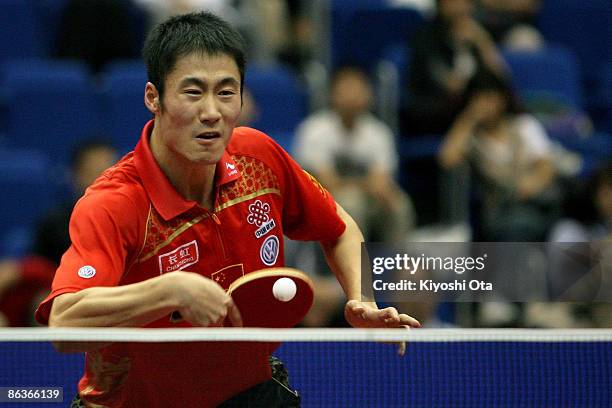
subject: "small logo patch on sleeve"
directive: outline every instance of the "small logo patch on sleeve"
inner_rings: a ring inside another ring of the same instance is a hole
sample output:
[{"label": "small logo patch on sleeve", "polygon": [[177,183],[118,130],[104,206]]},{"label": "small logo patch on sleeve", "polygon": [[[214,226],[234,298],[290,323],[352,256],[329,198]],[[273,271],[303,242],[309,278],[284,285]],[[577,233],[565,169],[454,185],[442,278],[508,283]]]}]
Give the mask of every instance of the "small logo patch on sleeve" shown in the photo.
[{"label": "small logo patch on sleeve", "polygon": [[79,269],[77,273],[79,277],[86,279],[89,279],[95,276],[96,272],[95,268],[89,265],[87,265],[80,268]]}]

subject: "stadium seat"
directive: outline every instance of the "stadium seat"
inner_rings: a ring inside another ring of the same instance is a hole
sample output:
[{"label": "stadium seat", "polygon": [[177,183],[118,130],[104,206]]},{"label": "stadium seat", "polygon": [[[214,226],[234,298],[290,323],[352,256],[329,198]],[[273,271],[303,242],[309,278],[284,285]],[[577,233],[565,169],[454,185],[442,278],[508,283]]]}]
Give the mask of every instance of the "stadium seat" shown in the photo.
[{"label": "stadium seat", "polygon": [[536,51],[505,51],[504,56],[511,69],[514,84],[521,95],[527,99],[536,96],[547,95],[571,107],[581,109],[583,105],[581,83],[578,63],[574,54],[569,50],[563,47],[551,47]]},{"label": "stadium seat", "polygon": [[293,132],[295,128],[307,115],[307,95],[297,77],[286,67],[278,65],[252,65],[247,68],[245,85],[253,95],[258,113],[257,117],[251,126],[264,132],[276,139],[279,144],[288,150],[292,145]]},{"label": "stadium seat", "polygon": [[37,60],[12,60],[0,65],[0,85],[2,101],[6,113],[8,145],[15,147],[41,149],[49,154],[60,163],[65,163],[78,140],[100,133],[97,95],[84,65],[76,62]]},{"label": "stadium seat", "polygon": [[146,70],[142,61],[117,61],[109,64],[102,74],[102,93],[101,91],[103,122],[102,127],[105,133],[114,143],[121,153],[125,153],[133,149],[137,142],[144,124],[153,117],[144,105],[144,91],[147,80]]},{"label": "stadium seat", "polygon": [[332,64],[355,63],[363,66],[367,69],[371,69],[382,56],[384,48],[395,43],[408,44],[411,36],[418,27],[423,23],[424,19],[418,10],[408,7],[393,7],[383,2],[377,1],[356,2],[351,6],[345,6],[343,2],[335,1],[332,8],[331,31]]},{"label": "stadium seat", "polygon": [[581,67],[581,71],[587,81],[592,81],[598,70],[606,61],[612,61],[612,5],[609,0],[551,0],[544,1],[540,15],[538,25],[546,40],[553,44],[561,44],[571,49],[578,57]]},{"label": "stadium seat", "polygon": [[32,3],[35,3],[35,10],[39,25],[41,34],[41,45],[43,53],[43,56],[51,57],[53,55],[57,40],[60,21],[64,8],[68,2],[68,0],[37,0]]},{"label": "stadium seat", "polygon": [[408,47],[406,43],[398,42],[399,43],[394,43],[384,48],[381,55],[381,60],[390,62],[397,71],[398,77],[398,81],[397,85],[400,90],[400,97],[402,106],[408,102],[410,96],[409,91],[410,89],[408,85],[410,64],[412,56],[412,52]]},{"label": "stadium seat", "polygon": [[17,0],[0,0],[0,39],[0,62],[5,59],[20,57],[38,57],[42,55],[43,48],[41,44],[41,31],[35,8],[33,1]]},{"label": "stadium seat", "polygon": [[379,9],[387,6],[387,0],[331,0],[332,6],[335,10],[343,10],[366,9],[368,8],[373,9]]},{"label": "stadium seat", "polygon": [[400,79],[400,83],[405,84],[407,80],[406,76],[408,72],[410,65],[411,52],[409,49],[407,44],[403,42],[396,42],[398,43],[393,43],[385,47],[382,52],[381,58],[390,62],[394,64],[397,69],[399,74],[401,75]]},{"label": "stadium seat", "polygon": [[50,164],[47,156],[38,151],[34,150],[0,148],[0,194],[2,198],[0,202],[0,250],[0,256],[20,256],[28,249],[32,228],[52,203],[53,185],[50,175]]}]

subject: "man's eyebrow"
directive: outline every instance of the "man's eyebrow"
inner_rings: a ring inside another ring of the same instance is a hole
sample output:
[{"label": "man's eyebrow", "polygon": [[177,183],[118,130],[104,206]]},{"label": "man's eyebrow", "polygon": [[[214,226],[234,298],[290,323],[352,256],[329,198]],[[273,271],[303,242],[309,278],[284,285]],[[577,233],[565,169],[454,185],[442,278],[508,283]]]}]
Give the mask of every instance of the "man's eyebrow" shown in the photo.
[{"label": "man's eyebrow", "polygon": [[[197,77],[186,77],[180,81],[180,86],[183,87],[189,85],[195,85],[201,88],[206,88],[207,85],[205,81]],[[239,86],[239,82],[236,78],[229,76],[230,77],[225,77],[218,81],[217,86]]]},{"label": "man's eyebrow", "polygon": [[226,77],[219,81],[219,85],[223,86],[227,86],[227,85],[231,86],[235,86],[237,87],[239,86],[239,82],[236,78],[232,77]]},{"label": "man's eyebrow", "polygon": [[206,86],[205,82],[199,78],[195,77],[186,77],[180,81],[180,85],[181,87],[189,85],[195,85],[200,87],[203,88]]}]

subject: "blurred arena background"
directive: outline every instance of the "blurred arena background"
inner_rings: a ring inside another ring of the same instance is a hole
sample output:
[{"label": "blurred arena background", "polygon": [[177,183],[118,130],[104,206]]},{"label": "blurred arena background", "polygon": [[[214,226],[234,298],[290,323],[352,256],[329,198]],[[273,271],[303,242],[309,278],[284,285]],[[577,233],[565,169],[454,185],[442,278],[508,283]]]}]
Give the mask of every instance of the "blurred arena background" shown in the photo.
[{"label": "blurred arena background", "polygon": [[[361,67],[372,83],[372,112],[392,130],[399,161],[393,177],[412,200],[417,219],[408,239],[439,241],[479,239],[476,212],[481,200],[465,168],[442,170],[436,158],[446,134],[423,132],[413,128],[405,112],[412,99],[411,80],[416,33],[436,16],[436,0],[331,0],[295,1],[270,0],[236,1],[207,0],[178,2],[143,0],[0,0],[0,249],[0,269],[30,256],[41,230],[37,227],[50,211],[79,195],[73,181],[75,150],[90,140],[108,141],[121,156],[132,149],[150,115],[143,105],[143,92],[147,77],[139,53],[148,28],[165,16],[192,8],[212,10],[239,26],[248,44],[249,60],[245,84],[250,93],[243,123],[268,133],[291,153],[297,127],[310,115],[329,106],[330,78],[337,67],[348,65]],[[595,177],[610,185],[609,164],[612,154],[612,11],[609,0],[565,0],[503,1],[474,1],[474,20],[489,33],[508,70],[508,78],[527,110],[541,122],[554,147],[552,159],[562,180],[555,222],[570,219],[590,232],[593,225],[603,228],[596,238],[610,239],[610,186],[603,205],[590,189]],[[608,326],[592,310],[578,307],[562,314],[558,326]],[[453,305],[441,305],[436,313],[449,325],[478,325],[478,320],[458,318]],[[14,304],[15,289],[6,283],[3,291],[0,275],[0,310]],[[524,310],[521,319],[500,320],[492,325],[544,325],[543,320],[527,322]],[[39,276],[32,287],[45,287],[51,279]],[[509,7],[511,3],[524,4],[524,8]]]}]

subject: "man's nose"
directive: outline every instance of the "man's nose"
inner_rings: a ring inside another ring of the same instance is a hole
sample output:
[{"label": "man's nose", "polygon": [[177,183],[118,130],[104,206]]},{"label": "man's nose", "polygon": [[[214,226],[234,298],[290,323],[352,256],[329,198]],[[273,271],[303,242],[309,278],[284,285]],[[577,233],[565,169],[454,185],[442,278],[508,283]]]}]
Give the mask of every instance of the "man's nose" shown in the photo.
[{"label": "man's nose", "polygon": [[199,118],[201,122],[214,122],[218,121],[221,117],[221,113],[218,106],[217,102],[212,94],[202,99],[200,105]]}]

